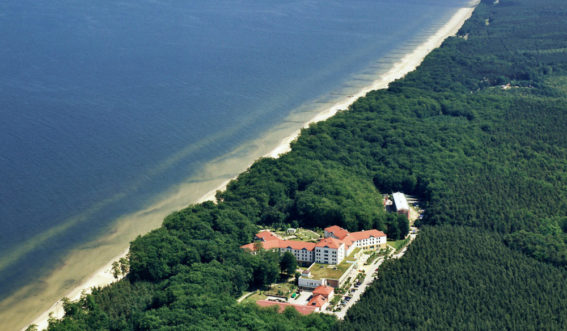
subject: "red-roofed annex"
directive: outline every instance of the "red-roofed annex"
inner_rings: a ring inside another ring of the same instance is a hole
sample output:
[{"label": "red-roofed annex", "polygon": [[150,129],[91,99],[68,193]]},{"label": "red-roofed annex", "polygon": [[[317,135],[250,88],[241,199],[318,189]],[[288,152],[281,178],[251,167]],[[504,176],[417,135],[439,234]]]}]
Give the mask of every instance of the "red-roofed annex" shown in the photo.
[{"label": "red-roofed annex", "polygon": [[314,295],[312,299],[308,302],[307,306],[312,307],[316,307],[320,310],[322,310],[327,306],[329,301],[324,297],[321,295]]},{"label": "red-roofed annex", "polygon": [[296,304],[276,302],[272,301],[264,300],[259,300],[255,303],[261,307],[279,306],[278,312],[281,313],[288,307],[292,307],[297,310],[300,314],[305,315],[307,315],[319,310],[319,308],[315,306],[298,305]]},{"label": "red-roofed annex", "polygon": [[334,225],[324,229],[325,233],[325,237],[333,237],[340,240],[344,239],[349,233],[348,231],[336,225]]},{"label": "red-roofed annex", "polygon": [[313,295],[321,295],[326,298],[330,300],[332,298],[334,291],[334,287],[322,285],[317,287],[313,290]]}]

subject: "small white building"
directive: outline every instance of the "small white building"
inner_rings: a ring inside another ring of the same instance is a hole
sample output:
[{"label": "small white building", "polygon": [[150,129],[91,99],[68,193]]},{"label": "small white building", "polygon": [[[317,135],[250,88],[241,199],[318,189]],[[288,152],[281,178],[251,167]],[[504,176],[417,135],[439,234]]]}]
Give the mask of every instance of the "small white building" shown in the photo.
[{"label": "small white building", "polygon": [[323,286],[327,284],[325,279],[315,279],[302,276],[301,276],[298,281],[298,286],[301,288],[307,288],[314,289],[320,286]]},{"label": "small white building", "polygon": [[406,198],[404,194],[400,192],[397,192],[392,194],[397,213],[402,214],[409,216],[409,209],[410,211],[409,205]]}]

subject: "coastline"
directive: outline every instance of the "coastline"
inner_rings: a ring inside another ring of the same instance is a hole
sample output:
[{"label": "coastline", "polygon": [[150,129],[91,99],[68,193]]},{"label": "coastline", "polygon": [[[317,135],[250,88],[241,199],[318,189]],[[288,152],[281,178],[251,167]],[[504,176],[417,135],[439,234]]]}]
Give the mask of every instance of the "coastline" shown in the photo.
[{"label": "coastline", "polygon": [[[390,82],[403,77],[418,67],[426,56],[434,49],[439,47],[446,38],[456,34],[465,21],[472,15],[477,3],[476,2],[468,7],[458,9],[445,24],[409,53],[405,55],[388,70],[369,85],[361,89],[355,94],[342,99],[320,112],[304,123],[302,128],[307,128],[311,124],[325,120],[333,116],[338,112],[345,109],[361,97],[374,90],[386,88]],[[102,287],[117,281],[112,275],[111,267],[113,262],[125,256],[129,252],[127,247],[122,253],[114,258],[70,291],[64,296],[73,301],[79,299],[82,293],[89,293],[92,287]],[[64,314],[62,301],[59,299],[30,323],[37,325],[39,330],[46,329],[50,315],[54,318],[61,318]],[[233,170],[238,173],[228,178],[213,178],[210,183],[217,182],[215,188],[194,201],[198,203],[206,201],[214,201],[216,192],[220,190],[225,190],[229,182],[251,165],[249,164],[242,169]],[[276,158],[291,150],[290,143],[299,137],[301,128],[279,140],[276,147],[262,156]],[[165,203],[154,205],[136,215],[147,215],[155,209],[164,208]],[[185,201],[184,205],[189,205],[191,201]],[[162,220],[158,220],[160,225]]]}]

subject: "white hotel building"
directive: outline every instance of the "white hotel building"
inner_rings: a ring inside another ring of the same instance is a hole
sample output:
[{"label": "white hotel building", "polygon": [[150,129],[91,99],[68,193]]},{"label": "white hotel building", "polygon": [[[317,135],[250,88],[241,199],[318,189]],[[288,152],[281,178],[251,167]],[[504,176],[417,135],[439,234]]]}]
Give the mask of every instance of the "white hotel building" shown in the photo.
[{"label": "white hotel building", "polygon": [[338,264],[353,251],[356,247],[367,248],[376,248],[385,247],[387,238],[385,234],[381,231],[375,230],[369,230],[350,233],[346,230],[336,225],[324,229],[324,234],[325,238],[316,243],[305,242],[289,240],[283,240],[275,234],[267,230],[261,231],[255,236],[255,242],[241,246],[242,249],[246,249],[253,252],[260,246],[267,250],[277,250],[282,254],[287,251],[292,253],[300,263],[308,263],[315,262],[325,264]]}]

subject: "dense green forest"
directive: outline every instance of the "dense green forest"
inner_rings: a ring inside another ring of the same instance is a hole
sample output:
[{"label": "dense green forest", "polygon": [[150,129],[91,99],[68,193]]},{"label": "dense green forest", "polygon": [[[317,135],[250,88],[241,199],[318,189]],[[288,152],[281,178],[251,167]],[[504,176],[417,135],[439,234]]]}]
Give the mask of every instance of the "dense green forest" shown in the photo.
[{"label": "dense green forest", "polygon": [[[77,303],[66,303],[66,318],[51,322],[48,330],[185,330],[250,329],[254,330],[479,329],[567,329],[567,96],[567,3],[563,0],[483,0],[455,38],[446,39],[442,47],[432,52],[418,69],[384,90],[374,91],[328,121],[310,126],[292,146],[292,151],[278,159],[261,159],[229,185],[227,191],[217,194],[218,204],[208,203],[188,207],[167,217],[162,227],[136,239],[131,246],[129,276],[109,287],[98,289]],[[266,252],[256,255],[245,254],[237,247],[250,241],[260,225],[318,227],[337,224],[352,231],[371,228],[383,229],[392,239],[403,236],[404,221],[383,211],[380,206],[381,192],[387,193],[398,190],[418,196],[426,210],[420,234],[403,259],[389,262],[380,269],[379,278],[348,313],[344,322],[323,314],[301,316],[292,310],[280,314],[251,305],[238,305],[235,300],[244,290],[264,287],[279,276],[279,256]]]}]

